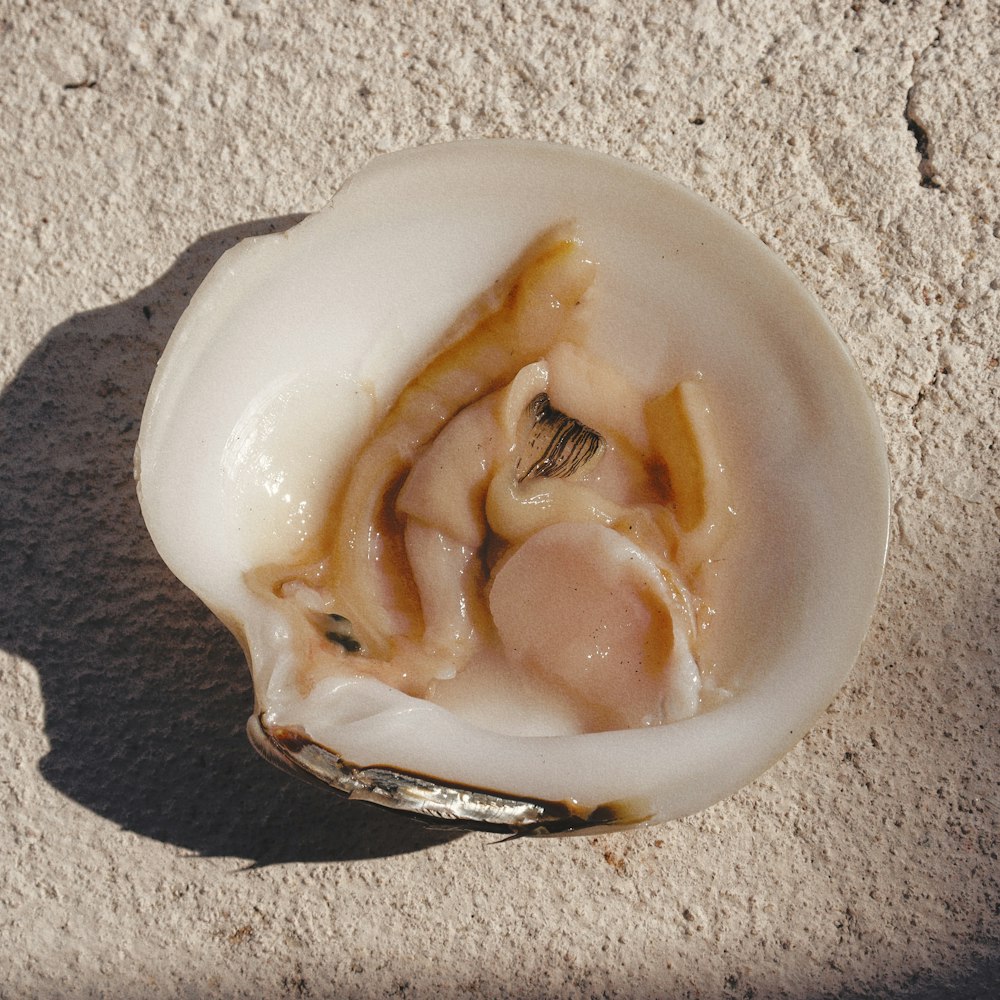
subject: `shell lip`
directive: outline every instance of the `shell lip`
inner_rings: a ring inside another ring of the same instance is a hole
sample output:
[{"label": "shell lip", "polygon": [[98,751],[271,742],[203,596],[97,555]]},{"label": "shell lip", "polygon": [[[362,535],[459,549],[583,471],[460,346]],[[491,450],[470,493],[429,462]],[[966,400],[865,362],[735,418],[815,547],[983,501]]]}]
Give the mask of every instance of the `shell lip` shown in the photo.
[{"label": "shell lip", "polygon": [[642,825],[653,820],[653,809],[639,802],[613,802],[586,809],[577,803],[516,797],[497,791],[448,782],[429,776],[381,765],[357,766],[312,738],[298,727],[269,726],[263,712],[256,712],[248,719],[247,732],[251,744],[266,760],[298,778],[330,788],[351,800],[365,801],[387,809],[405,812],[432,826],[508,834],[514,837],[540,837],[583,832],[592,829]]}]

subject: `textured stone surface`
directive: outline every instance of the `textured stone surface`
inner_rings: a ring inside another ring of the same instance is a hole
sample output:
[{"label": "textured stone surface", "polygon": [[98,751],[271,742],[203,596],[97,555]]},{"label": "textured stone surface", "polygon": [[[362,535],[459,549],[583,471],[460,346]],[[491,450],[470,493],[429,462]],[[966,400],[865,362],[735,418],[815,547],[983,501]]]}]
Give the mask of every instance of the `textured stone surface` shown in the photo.
[{"label": "textured stone surface", "polygon": [[[0,1],[0,373],[0,739],[2,996],[649,996],[987,996],[1000,972],[998,657],[1000,270],[1000,10],[994,0],[960,2],[532,3],[190,3],[163,14],[135,1],[49,4]],[[171,327],[213,260],[239,237],[288,225],[293,215],[318,208],[377,151],[470,135],[538,137],[584,145],[662,170],[740,218],[799,273],[850,345],[882,415],[895,485],[890,561],[875,623],[848,686],[806,739],[756,784],[702,814],[655,829],[551,842],[493,844],[487,835],[445,839],[366,807],[346,808],[255,760],[242,734],[250,693],[239,652],[220,626],[163,568],[145,535],[133,493],[130,462],[145,391]]]}]

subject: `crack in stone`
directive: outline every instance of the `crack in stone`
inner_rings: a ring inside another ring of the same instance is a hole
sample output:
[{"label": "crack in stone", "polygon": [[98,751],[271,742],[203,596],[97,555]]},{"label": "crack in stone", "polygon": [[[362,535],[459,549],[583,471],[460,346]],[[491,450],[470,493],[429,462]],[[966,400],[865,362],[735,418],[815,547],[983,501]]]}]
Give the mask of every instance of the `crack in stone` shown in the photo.
[{"label": "crack in stone", "polygon": [[904,113],[908,129],[915,136],[916,148],[919,158],[918,169],[920,176],[920,185],[927,188],[940,189],[942,185],[937,178],[937,172],[931,159],[931,143],[926,129],[912,109],[916,84],[914,84],[908,89]]},{"label": "crack in stone", "polygon": [[946,0],[941,8],[933,40],[919,53],[915,55],[911,73],[911,85],[907,91],[903,115],[909,131],[913,134],[917,153],[919,157],[918,168],[921,186],[929,189],[940,190],[942,186],[932,159],[932,142],[924,123],[915,112],[914,105],[918,83],[917,74],[918,67],[929,50],[940,45],[941,39],[941,27],[947,15],[950,5],[950,0]]}]

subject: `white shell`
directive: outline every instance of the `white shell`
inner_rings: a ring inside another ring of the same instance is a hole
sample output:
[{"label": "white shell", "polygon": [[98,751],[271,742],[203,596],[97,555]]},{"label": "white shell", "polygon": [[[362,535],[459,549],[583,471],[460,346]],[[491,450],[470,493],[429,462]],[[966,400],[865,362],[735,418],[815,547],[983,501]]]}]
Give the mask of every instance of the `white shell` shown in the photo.
[{"label": "white shell", "polygon": [[[653,173],[595,154],[533,142],[485,140],[426,147],[378,158],[341,190],[329,207],[286,233],[246,241],[223,255],[193,299],[163,354],[144,413],[136,460],[142,509],[151,535],[166,564],[240,636],[251,660],[257,705],[251,728],[258,746],[355,794],[399,807],[512,829],[549,831],[605,822],[630,823],[679,817],[709,805],[745,785],[792,747],[832,699],[853,665],[871,617],[884,563],[888,520],[888,473],[878,419],[846,349],[791,272],[751,234],[697,196]],[[600,267],[591,298],[597,347],[648,389],[700,371],[717,390],[716,413],[736,495],[738,540],[726,554],[725,604],[715,647],[733,684],[732,698],[693,718],[660,727],[585,735],[519,738],[485,731],[426,701],[415,700],[373,680],[340,682],[313,717],[296,719],[323,749],[274,739],[266,719],[280,719],[287,693],[268,685],[283,655],[282,624],[251,595],[243,573],[269,561],[287,561],[318,527],[348,455],[462,309],[489,287],[542,229],[572,219]]]}]

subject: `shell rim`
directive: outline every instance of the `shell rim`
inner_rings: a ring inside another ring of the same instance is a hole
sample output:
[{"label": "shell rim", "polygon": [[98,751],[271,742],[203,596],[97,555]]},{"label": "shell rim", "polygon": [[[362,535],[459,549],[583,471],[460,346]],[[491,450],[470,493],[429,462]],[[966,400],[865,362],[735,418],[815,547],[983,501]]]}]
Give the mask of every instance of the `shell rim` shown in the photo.
[{"label": "shell rim", "polygon": [[642,825],[652,820],[652,813],[637,811],[636,804],[608,803],[584,810],[578,804],[518,797],[493,790],[458,784],[384,765],[355,765],[298,729],[269,725],[263,712],[255,712],[247,721],[247,736],[252,746],[266,761],[305,781],[319,783],[352,801],[362,801],[390,810],[406,813],[433,826],[508,834],[513,837],[540,837],[579,833],[598,828],[620,828]]}]

